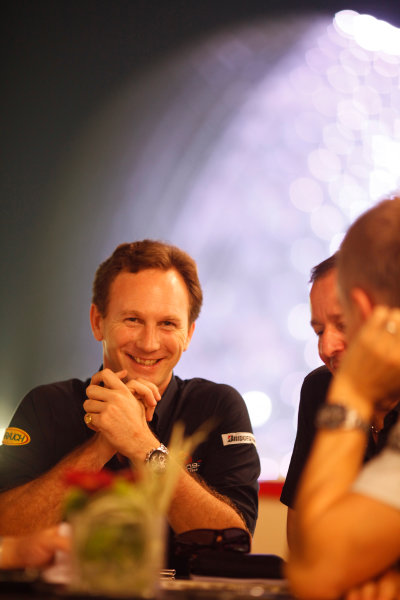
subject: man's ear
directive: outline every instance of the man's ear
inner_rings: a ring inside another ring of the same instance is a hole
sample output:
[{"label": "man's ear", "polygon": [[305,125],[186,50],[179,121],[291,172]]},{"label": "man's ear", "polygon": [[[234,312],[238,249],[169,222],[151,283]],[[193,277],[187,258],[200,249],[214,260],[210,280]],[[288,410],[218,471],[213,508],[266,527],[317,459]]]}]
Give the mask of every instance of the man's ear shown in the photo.
[{"label": "man's ear", "polygon": [[193,333],[195,329],[195,322],[193,322],[189,327],[188,332],[185,343],[183,349],[183,351],[186,351],[188,347],[192,337]]},{"label": "man's ear", "polygon": [[92,331],[94,336],[97,341],[103,341],[103,318],[100,313],[96,305],[91,303],[90,312],[90,319]]},{"label": "man's ear", "polygon": [[369,296],[362,288],[356,287],[351,289],[350,294],[351,299],[358,312],[361,317],[362,321],[365,321],[371,314],[374,308],[374,304]]}]

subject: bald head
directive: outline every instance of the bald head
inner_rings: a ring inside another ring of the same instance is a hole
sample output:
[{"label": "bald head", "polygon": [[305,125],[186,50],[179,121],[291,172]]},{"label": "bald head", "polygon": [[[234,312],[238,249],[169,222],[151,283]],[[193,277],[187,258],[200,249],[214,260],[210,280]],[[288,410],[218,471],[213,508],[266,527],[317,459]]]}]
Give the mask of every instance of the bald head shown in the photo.
[{"label": "bald head", "polygon": [[338,258],[338,275],[339,285],[344,301],[348,301],[352,289],[361,288],[367,295],[373,305],[384,304],[393,307],[400,306],[400,196],[389,200],[384,200],[360,216],[349,229],[341,245]]}]

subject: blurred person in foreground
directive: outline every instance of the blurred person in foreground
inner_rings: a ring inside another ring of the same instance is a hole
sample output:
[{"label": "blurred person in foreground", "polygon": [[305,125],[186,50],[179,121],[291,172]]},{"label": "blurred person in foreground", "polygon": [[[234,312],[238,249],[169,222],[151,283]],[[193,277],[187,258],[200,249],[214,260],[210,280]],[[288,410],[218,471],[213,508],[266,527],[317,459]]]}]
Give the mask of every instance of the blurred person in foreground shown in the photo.
[{"label": "blurred person in foreground", "polygon": [[0,539],[0,569],[42,568],[47,566],[53,561],[56,551],[60,550],[69,552],[70,546],[69,538],[60,534],[58,525],[33,534],[25,536],[7,536]]},{"label": "blurred person in foreground", "polygon": [[[287,536],[290,547],[292,539],[292,525],[296,491],[316,434],[315,420],[317,412],[325,401],[329,386],[346,348],[344,317],[337,290],[337,253],[312,268],[310,280],[311,285],[310,294],[311,325],[318,339],[318,352],[324,366],[317,368],[306,376],[301,389],[296,438],[288,471],[281,495],[281,502],[288,506],[287,525]],[[364,455],[363,461],[367,462],[379,453],[385,445],[389,431],[397,420],[400,409],[400,403],[389,410],[390,406],[385,406],[383,411],[375,407]]]},{"label": "blurred person in foreground", "polygon": [[385,449],[366,465],[361,465],[374,413],[378,410],[384,412],[392,409],[400,400],[400,253],[400,197],[380,203],[365,213],[351,226],[342,243],[338,258],[338,274],[339,294],[344,313],[348,346],[329,389],[326,403],[319,411],[317,421],[318,432],[300,484],[295,506],[292,546],[287,568],[287,573],[294,593],[301,598],[338,598],[347,593],[349,598],[400,598],[399,574],[388,571],[400,556],[400,424],[396,423],[390,432]]},{"label": "blurred person in foreground", "polygon": [[94,338],[102,344],[103,363],[98,372],[86,381],[75,379],[41,386],[28,393],[19,406],[4,436],[0,454],[0,535],[27,533],[59,522],[65,489],[64,478],[67,469],[98,471],[105,467],[116,471],[130,464],[154,464],[159,471],[168,459],[168,445],[174,424],[179,421],[185,425],[185,432],[188,436],[212,419],[213,430],[185,461],[168,514],[169,524],[175,533],[198,528],[243,528],[253,533],[257,516],[258,479],[260,466],[246,405],[238,392],[229,386],[198,378],[182,380],[172,372],[190,343],[202,302],[202,294],[195,261],[179,248],[152,240],[119,245],[112,255],[98,267],[94,282],[90,319]]}]

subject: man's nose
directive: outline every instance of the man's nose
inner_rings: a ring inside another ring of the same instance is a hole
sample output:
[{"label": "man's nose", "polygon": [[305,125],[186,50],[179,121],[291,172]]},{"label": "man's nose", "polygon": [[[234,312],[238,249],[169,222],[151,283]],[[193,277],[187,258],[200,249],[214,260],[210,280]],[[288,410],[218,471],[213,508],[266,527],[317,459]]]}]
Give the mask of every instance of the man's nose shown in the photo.
[{"label": "man's nose", "polygon": [[146,352],[152,352],[159,349],[160,345],[159,338],[159,333],[157,327],[150,325],[144,325],[141,329],[140,333],[136,340],[137,347]]},{"label": "man's nose", "polygon": [[327,328],[324,332],[322,336],[320,349],[322,354],[328,357],[332,357],[335,353],[343,351],[345,348],[344,336],[340,332]]}]

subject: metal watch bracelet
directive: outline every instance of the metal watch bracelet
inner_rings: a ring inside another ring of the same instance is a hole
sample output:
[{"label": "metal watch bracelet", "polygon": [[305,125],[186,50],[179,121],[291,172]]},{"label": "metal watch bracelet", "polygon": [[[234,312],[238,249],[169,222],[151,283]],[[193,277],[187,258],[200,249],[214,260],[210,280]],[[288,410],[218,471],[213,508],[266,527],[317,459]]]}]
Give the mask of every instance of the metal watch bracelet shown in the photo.
[{"label": "metal watch bracelet", "polygon": [[370,424],[362,418],[356,410],[339,403],[334,403],[330,404],[324,404],[319,410],[317,414],[315,423],[317,428],[332,430],[338,429],[345,430],[360,430],[367,434],[370,432]]}]

